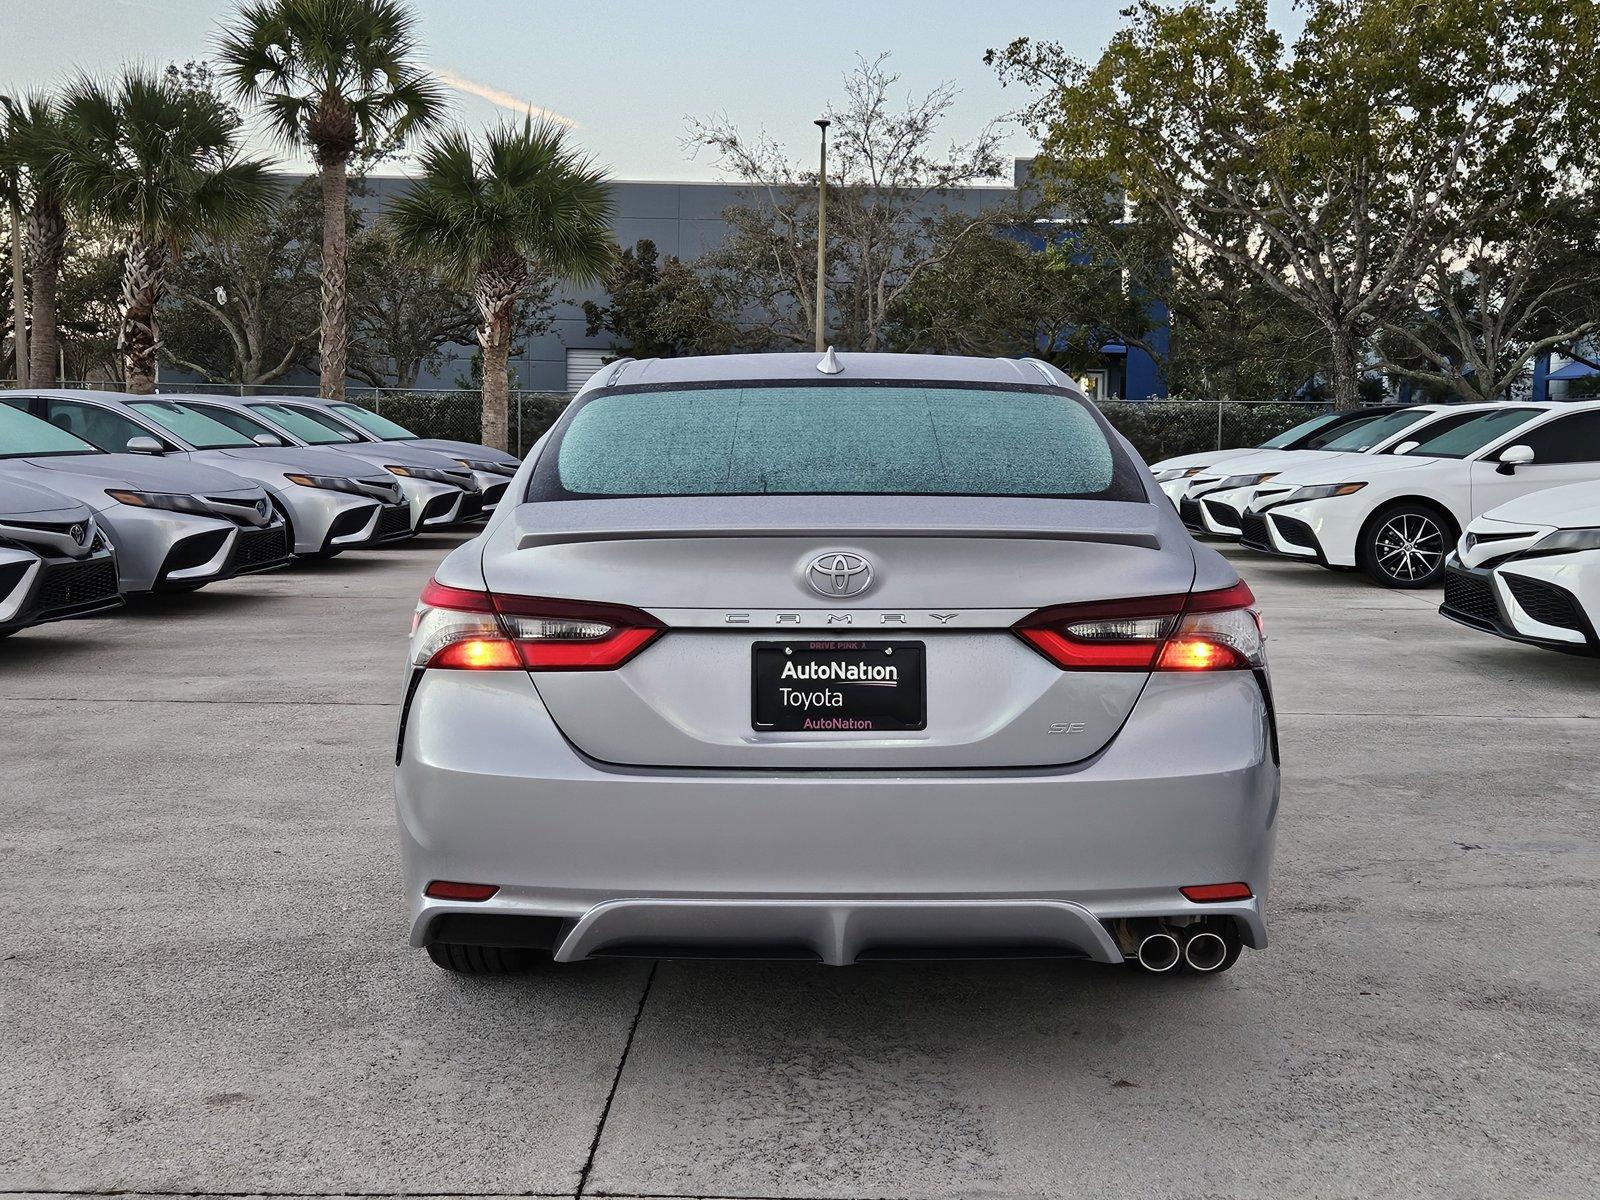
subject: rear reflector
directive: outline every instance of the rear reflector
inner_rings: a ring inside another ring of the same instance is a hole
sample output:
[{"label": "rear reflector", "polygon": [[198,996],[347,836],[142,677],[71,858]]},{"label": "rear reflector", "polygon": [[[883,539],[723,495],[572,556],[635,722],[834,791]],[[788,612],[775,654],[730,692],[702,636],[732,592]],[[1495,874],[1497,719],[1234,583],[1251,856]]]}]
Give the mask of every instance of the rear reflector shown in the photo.
[{"label": "rear reflector", "polygon": [[459,901],[484,901],[493,897],[498,891],[498,885],[493,885],[436,880],[429,883],[425,889],[425,895],[430,898]]},{"label": "rear reflector", "polygon": [[501,595],[450,587],[430,581],[422,594],[412,625],[412,663],[417,667],[464,670],[608,670],[621,666],[665,630],[661,622],[647,613],[625,606],[573,600]]},{"label": "rear reflector", "polygon": [[1253,894],[1249,885],[1243,882],[1183,886],[1179,890],[1190,902],[1203,903],[1251,899]]},{"label": "rear reflector", "polygon": [[1013,627],[1015,633],[1063,670],[1191,671],[1242,670],[1262,664],[1262,637],[1251,591],[1242,581],[1228,588],[1204,592],[1065,605],[1039,610]]}]

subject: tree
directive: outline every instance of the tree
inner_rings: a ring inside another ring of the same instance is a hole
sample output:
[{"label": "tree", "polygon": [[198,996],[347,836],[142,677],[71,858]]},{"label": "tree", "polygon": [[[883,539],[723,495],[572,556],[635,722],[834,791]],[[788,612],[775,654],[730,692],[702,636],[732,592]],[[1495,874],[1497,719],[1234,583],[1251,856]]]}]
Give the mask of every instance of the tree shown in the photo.
[{"label": "tree", "polygon": [[316,249],[320,218],[316,185],[306,180],[266,211],[226,232],[198,237],[169,271],[167,294],[162,306],[163,352],[168,360],[212,383],[267,384],[311,363],[317,312]]},{"label": "tree", "polygon": [[0,107],[4,108],[7,131],[3,153],[9,162],[0,171],[19,179],[26,204],[26,252],[31,274],[31,295],[29,299],[29,386],[48,387],[55,382],[58,357],[57,330],[58,291],[68,232],[61,175],[61,118],[58,103],[41,92],[18,98],[0,97]]},{"label": "tree", "polygon": [[1021,39],[987,56],[1006,78],[1047,89],[1027,113],[1045,143],[1038,168],[1046,179],[1118,180],[1135,208],[1151,207],[1179,238],[1233,265],[1307,314],[1323,331],[1334,398],[1340,408],[1356,404],[1368,334],[1439,245],[1456,205],[1537,158],[1542,129],[1567,124],[1571,98],[1549,81],[1548,62],[1580,62],[1593,31],[1588,18],[1568,17],[1562,0],[1442,0],[1422,6],[1409,0],[1307,0],[1305,28],[1291,49],[1269,25],[1266,0],[1238,0],[1230,6],[1195,0],[1170,5],[1140,0],[1096,64],[1079,62],[1058,45]]},{"label": "tree", "polygon": [[[4,285],[0,285],[4,297],[0,304],[0,342],[5,332],[11,335],[10,355],[20,368],[25,359],[26,328],[24,266],[22,259],[22,174],[11,150],[11,133],[8,122],[0,111],[0,202],[5,208],[7,217],[5,253],[0,262],[4,267]],[[25,372],[17,368],[15,377],[21,384]]]},{"label": "tree", "polygon": [[122,255],[114,240],[103,236],[85,236],[72,238],[62,269],[60,288],[59,352],[64,360],[62,379],[119,382],[123,379],[123,365],[119,347],[121,320],[119,300],[123,271]]},{"label": "tree", "polygon": [[[826,302],[833,317],[834,341],[847,348],[878,349],[899,296],[924,271],[989,222],[984,213],[969,213],[958,229],[947,226],[936,243],[933,227],[954,210],[942,201],[944,192],[1001,174],[998,132],[988,126],[972,142],[936,152],[933,142],[958,93],[948,82],[898,107],[891,98],[899,78],[886,68],[887,55],[879,55],[846,74],[844,107],[831,107]],[[761,314],[754,330],[762,340],[791,345],[812,345],[816,291],[817,172],[792,165],[770,136],[742,134],[725,116],[691,124],[689,140],[716,153],[721,165],[749,184],[753,203],[731,207],[723,216],[732,229],[727,242],[701,261],[739,301],[740,308]]]},{"label": "tree", "polygon": [[603,284],[611,303],[603,305],[587,299],[583,304],[588,338],[606,331],[635,357],[665,357],[728,352],[739,339],[735,324],[725,311],[724,298],[690,266],[671,254],[662,259],[653,240],[642,239],[632,248],[615,247],[613,265]]},{"label": "tree", "polygon": [[1479,224],[1465,223],[1454,238],[1443,240],[1406,294],[1406,307],[1382,319],[1385,364],[1393,374],[1417,381],[1437,391],[1479,401],[1504,399],[1535,357],[1549,350],[1576,345],[1600,326],[1600,195],[1592,187],[1586,193],[1552,201],[1546,192],[1535,211]]},{"label": "tree", "polygon": [[483,438],[492,447],[506,448],[508,400],[507,366],[518,305],[535,279],[546,277],[581,285],[597,283],[610,267],[612,247],[608,225],[613,205],[605,172],[567,145],[565,130],[554,124],[529,121],[519,126],[505,123],[488,132],[479,148],[465,132],[454,131],[430,140],[420,154],[417,182],[392,206],[390,217],[401,246],[421,260],[439,262],[457,281],[470,286],[479,317],[477,336],[484,355]]},{"label": "tree", "polygon": [[350,375],[372,386],[413,387],[422,371],[437,372],[445,365],[450,347],[474,341],[477,322],[470,299],[463,296],[435,263],[418,260],[403,251],[389,222],[383,221],[357,234],[351,245],[352,321]]},{"label": "tree", "polygon": [[321,263],[322,310],[319,349],[322,396],[344,396],[348,346],[348,166],[355,155],[400,141],[439,120],[444,110],[443,90],[414,62],[413,13],[397,0],[263,0],[244,5],[234,26],[220,40],[220,56],[238,98],[262,104],[270,128],[286,148],[309,148],[321,181],[323,208]]},{"label": "tree", "polygon": [[[1015,223],[964,239],[935,265],[922,272],[899,295],[883,340],[887,349],[989,356],[1040,356],[1074,374],[1100,362],[1099,346],[1116,336],[1109,329],[1117,321],[1109,309],[1121,294],[1120,282],[1092,264],[1078,262],[1053,244],[1053,230],[1037,231],[1028,214],[1017,214]],[[960,232],[964,218],[950,218]]]},{"label": "tree", "polygon": [[128,390],[139,393],[153,392],[160,341],[156,309],[164,291],[168,261],[192,238],[234,230],[260,214],[271,202],[274,186],[264,161],[241,157],[237,143],[239,120],[230,110],[142,68],[129,68],[113,86],[82,79],[69,86],[62,101],[62,193],[78,211],[104,223],[123,236],[124,268],[121,294],[119,339]]}]

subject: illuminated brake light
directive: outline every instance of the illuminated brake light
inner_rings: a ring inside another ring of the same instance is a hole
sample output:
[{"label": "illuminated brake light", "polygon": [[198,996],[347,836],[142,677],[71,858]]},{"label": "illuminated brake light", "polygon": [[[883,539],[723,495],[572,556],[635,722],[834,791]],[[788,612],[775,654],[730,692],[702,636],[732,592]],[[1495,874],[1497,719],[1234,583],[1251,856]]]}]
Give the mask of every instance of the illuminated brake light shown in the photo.
[{"label": "illuminated brake light", "polygon": [[1014,627],[1014,632],[1059,667],[1072,670],[1206,671],[1250,669],[1263,663],[1263,637],[1250,588],[1241,581],[1231,587],[1196,593],[1067,605],[1037,611]]},{"label": "illuminated brake light", "polygon": [[499,595],[483,591],[454,588],[431,581],[423,592],[412,624],[412,664],[417,667],[463,670],[610,670],[624,664],[664,631],[664,625],[649,614],[624,606],[571,600]]},{"label": "illuminated brake light", "polygon": [[508,639],[473,638],[448,644],[434,654],[427,665],[434,668],[476,670],[500,670],[521,668],[521,660],[515,645]]},{"label": "illuminated brake light", "polygon": [[1204,903],[1251,899],[1253,894],[1248,884],[1243,882],[1183,886],[1179,889],[1182,895],[1191,902]]}]

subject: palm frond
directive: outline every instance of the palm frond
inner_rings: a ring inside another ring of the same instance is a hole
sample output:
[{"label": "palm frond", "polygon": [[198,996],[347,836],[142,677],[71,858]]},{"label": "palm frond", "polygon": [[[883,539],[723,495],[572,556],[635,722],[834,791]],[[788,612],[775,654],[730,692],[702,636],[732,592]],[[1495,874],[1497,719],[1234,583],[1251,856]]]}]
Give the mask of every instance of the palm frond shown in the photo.
[{"label": "palm frond", "polygon": [[[287,146],[343,146],[347,136],[368,147],[405,137],[438,123],[446,109],[446,92],[413,61],[415,17],[409,7],[394,0],[251,0],[218,41],[219,58],[237,97],[260,104],[273,137]],[[352,134],[329,133],[344,126],[346,117],[355,124]]]},{"label": "palm frond", "polygon": [[81,212],[148,241],[177,245],[199,233],[228,228],[259,213],[271,199],[273,185],[266,160],[241,158],[238,148],[238,122],[229,109],[210,97],[185,90],[151,72],[133,67],[112,83],[83,78],[72,82],[63,94],[59,159],[63,196]]},{"label": "palm frond", "polygon": [[456,129],[430,139],[419,155],[417,182],[390,209],[399,243],[412,254],[443,262],[459,277],[470,278],[485,267],[513,258],[546,275],[576,283],[595,283],[610,266],[613,244],[609,226],[613,208],[605,171],[566,144],[567,131],[558,124],[526,120],[522,125],[504,124],[488,132],[479,147],[463,132]]}]

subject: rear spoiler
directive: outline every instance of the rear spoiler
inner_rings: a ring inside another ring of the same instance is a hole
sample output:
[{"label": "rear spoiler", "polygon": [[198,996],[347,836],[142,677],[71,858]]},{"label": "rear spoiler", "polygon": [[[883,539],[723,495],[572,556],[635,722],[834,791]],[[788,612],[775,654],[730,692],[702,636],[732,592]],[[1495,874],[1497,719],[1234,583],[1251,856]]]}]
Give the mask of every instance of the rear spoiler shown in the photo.
[{"label": "rear spoiler", "polygon": [[518,506],[519,550],[569,543],[623,540],[769,537],[825,539],[880,537],[993,538],[1084,542],[1161,549],[1160,531],[1149,506],[1123,502],[977,497],[764,496],[760,497],[702,497],[536,502]]}]

